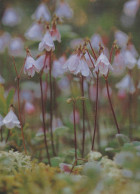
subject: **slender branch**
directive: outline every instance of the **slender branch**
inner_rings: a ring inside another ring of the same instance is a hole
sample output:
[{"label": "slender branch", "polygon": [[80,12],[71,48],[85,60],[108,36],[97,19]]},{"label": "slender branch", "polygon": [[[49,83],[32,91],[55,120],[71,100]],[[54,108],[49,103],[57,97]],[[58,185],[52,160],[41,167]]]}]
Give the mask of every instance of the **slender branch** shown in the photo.
[{"label": "slender branch", "polygon": [[98,88],[99,76],[99,72],[97,72],[96,75],[97,75],[96,80],[96,100],[95,113],[94,127],[94,130],[92,142],[92,148],[91,148],[93,152],[94,149],[95,139],[97,127],[97,122],[98,108]]},{"label": "slender branch", "polygon": [[52,88],[53,90],[52,85],[52,75],[51,74],[52,70],[52,66],[51,62],[52,58],[51,60],[52,51],[50,51],[50,64],[49,71],[50,85],[50,128],[51,138],[51,142],[53,154],[55,156],[56,155],[55,150],[54,144],[53,131],[52,127],[53,117],[53,92]]},{"label": "slender branch", "polygon": [[108,79],[105,79],[107,92],[110,105],[111,109],[114,119],[116,126],[118,134],[120,134],[120,130],[118,125],[115,113],[113,107],[111,100],[109,89]]},{"label": "slender branch", "polygon": [[49,165],[51,165],[49,152],[48,149],[48,145],[47,141],[46,132],[45,117],[44,104],[43,93],[42,82],[42,78],[41,75],[39,80],[40,80],[41,97],[42,112],[43,124],[44,139],[45,146],[47,155]]},{"label": "slender branch", "polygon": [[94,62],[93,61],[88,50],[87,51],[88,55],[93,66],[94,69],[95,67]]}]

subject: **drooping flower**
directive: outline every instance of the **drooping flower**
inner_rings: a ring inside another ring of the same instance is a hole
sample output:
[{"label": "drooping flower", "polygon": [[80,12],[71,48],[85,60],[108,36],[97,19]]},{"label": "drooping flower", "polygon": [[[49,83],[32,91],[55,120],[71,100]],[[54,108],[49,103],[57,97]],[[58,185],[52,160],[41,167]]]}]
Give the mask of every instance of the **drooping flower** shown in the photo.
[{"label": "drooping flower", "polygon": [[25,36],[28,40],[39,41],[43,38],[43,25],[39,22],[35,23],[35,21],[31,26],[30,28],[29,26],[29,28],[25,34]]},{"label": "drooping flower", "polygon": [[126,47],[127,43],[129,38],[127,34],[119,30],[118,29],[115,33],[115,40],[116,40],[119,47],[124,48]]},{"label": "drooping flower", "polygon": [[3,120],[3,124],[9,129],[11,129],[15,127],[16,127],[20,128],[21,126],[20,127],[20,122],[15,114],[12,109],[12,107],[6,116],[5,116]]},{"label": "drooping flower", "polygon": [[35,112],[35,107],[32,103],[28,102],[26,102],[25,105],[24,110],[25,108],[25,112],[28,114],[31,114]]},{"label": "drooping flower", "polygon": [[8,45],[10,41],[11,36],[10,35],[8,32],[3,32],[0,36],[0,53],[3,53],[5,50],[7,46],[8,48]]},{"label": "drooping flower", "polygon": [[54,23],[51,30],[51,34],[53,41],[56,41],[61,42],[61,36],[59,31],[55,24]]},{"label": "drooping flower", "polygon": [[53,52],[55,49],[55,47],[53,39],[49,30],[48,29],[44,36],[42,40],[39,44],[39,51],[43,51],[44,49],[49,52],[50,51],[52,50]]},{"label": "drooping flower", "polygon": [[38,57],[37,57],[36,61],[37,67],[39,70],[40,72],[42,69],[43,68],[45,69],[43,71],[46,73],[48,73],[49,69],[49,63],[50,59],[49,58],[49,54],[47,57],[44,53],[43,55],[41,55]]},{"label": "drooping flower", "polygon": [[107,57],[102,53],[101,53],[97,60],[95,64],[95,67],[94,72],[98,72],[98,70],[101,74],[106,76],[109,71],[109,70],[113,70],[113,68],[110,63]]},{"label": "drooping flower", "polygon": [[24,44],[23,40],[19,37],[14,37],[16,38],[12,38],[9,45],[8,50],[10,56],[19,57],[24,57]]},{"label": "drooping flower", "polygon": [[54,61],[53,64],[52,73],[53,77],[57,78],[58,77],[62,76],[64,74],[65,70],[64,71],[63,66],[66,60],[65,56],[63,56],[59,59]]},{"label": "drooping flower", "polygon": [[130,76],[131,75],[126,75],[120,82],[116,84],[116,89],[117,87],[120,91],[120,89],[132,94],[134,93],[136,89],[135,90],[135,86],[133,80]]},{"label": "drooping flower", "polygon": [[65,18],[69,19],[72,18],[73,14],[73,11],[67,3],[63,1],[61,1],[58,5],[55,12],[56,15],[61,18]]},{"label": "drooping flower", "polygon": [[27,55],[24,67],[24,73],[28,75],[29,76],[33,77],[35,74],[35,72],[39,73],[40,72],[40,68],[38,66],[36,62],[28,52]]},{"label": "drooping flower", "polygon": [[139,0],[131,0],[127,1],[124,5],[123,10],[125,14],[126,15],[130,17],[135,17],[139,8]]},{"label": "drooping flower", "polygon": [[123,54],[121,52],[117,52],[115,56],[114,55],[113,65],[112,63],[113,69],[113,75],[117,76],[121,75],[124,71],[126,66],[125,66]]},{"label": "drooping flower", "polygon": [[14,8],[10,7],[6,9],[2,18],[2,21],[3,25],[4,25],[12,27],[20,23],[21,21],[21,17],[20,16]]},{"label": "drooping flower", "polygon": [[44,21],[50,21],[51,18],[50,13],[47,7],[44,3],[41,3],[37,8],[35,12],[32,16],[33,19],[38,20],[42,19]]},{"label": "drooping flower", "polygon": [[124,60],[125,64],[129,69],[133,69],[137,62],[133,55],[132,55],[130,51],[126,50],[124,53]]},{"label": "drooping flower", "polygon": [[64,65],[63,68],[66,70],[68,70],[72,73],[76,75],[80,73],[81,73],[81,75],[85,76],[89,76],[90,72],[89,68],[86,61],[85,57],[77,54],[72,54],[74,55],[71,55]]},{"label": "drooping flower", "polygon": [[99,50],[99,46],[100,44],[103,45],[103,42],[101,36],[99,34],[95,33],[91,38],[91,43],[93,48],[98,51]]}]

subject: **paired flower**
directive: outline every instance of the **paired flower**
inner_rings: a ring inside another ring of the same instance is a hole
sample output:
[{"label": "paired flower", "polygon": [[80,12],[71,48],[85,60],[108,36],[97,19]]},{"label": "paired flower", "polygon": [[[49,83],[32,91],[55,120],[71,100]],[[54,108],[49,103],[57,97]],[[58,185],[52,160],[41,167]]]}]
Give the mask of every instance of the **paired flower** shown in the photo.
[{"label": "paired flower", "polygon": [[2,18],[2,21],[3,25],[9,26],[12,27],[19,24],[21,21],[21,17],[20,16],[14,8],[10,7],[6,9]]},{"label": "paired flower", "polygon": [[28,51],[27,55],[24,67],[24,73],[28,75],[29,76],[33,77],[35,74],[35,72],[39,73],[40,71],[40,66],[39,68],[38,64],[32,57],[29,53]]},{"label": "paired flower", "polygon": [[35,12],[32,16],[33,19],[38,20],[42,19],[44,21],[50,21],[51,18],[50,13],[47,7],[44,3],[41,3],[37,8]]},{"label": "paired flower", "polygon": [[102,75],[106,76],[108,74],[109,70],[113,70],[113,68],[110,63],[107,57],[102,53],[101,53],[97,60],[95,64],[95,67],[94,72],[98,72],[99,71]]},{"label": "paired flower", "polygon": [[42,40],[39,44],[39,51],[43,51],[44,49],[49,52],[50,51],[52,50],[53,52],[55,49],[55,44],[54,46],[53,36],[52,38],[51,33],[49,29],[47,29],[47,31],[44,36]]},{"label": "paired flower", "polygon": [[43,25],[39,22],[35,23],[37,22],[33,23],[31,27],[29,28],[25,34],[25,37],[30,40],[36,41],[40,41],[42,39],[43,35]]},{"label": "paired flower", "polygon": [[89,76],[90,72],[90,71],[85,58],[83,54],[82,57],[80,53],[80,55],[78,54],[74,54],[72,55],[71,55],[64,65],[63,68],[66,70],[68,70],[72,73],[76,75],[76,74],[81,73],[81,75],[85,76]]},{"label": "paired flower", "polygon": [[133,69],[137,62],[135,58],[131,53],[130,51],[126,50],[124,53],[124,62],[126,66],[130,69]]},{"label": "paired flower", "polygon": [[9,129],[11,129],[15,127],[16,127],[20,128],[21,126],[20,127],[20,122],[15,114],[12,109],[11,107],[9,113],[5,116],[3,120],[3,124]]},{"label": "paired flower", "polygon": [[65,18],[69,19],[72,18],[73,14],[73,11],[70,7],[66,2],[63,1],[59,3],[57,8],[55,12],[56,15],[61,18]]},{"label": "paired flower", "polygon": [[126,75],[120,82],[116,84],[116,88],[120,89],[118,90],[123,90],[129,93],[133,94],[135,91],[136,90],[135,87],[133,80],[130,76],[131,75]]}]

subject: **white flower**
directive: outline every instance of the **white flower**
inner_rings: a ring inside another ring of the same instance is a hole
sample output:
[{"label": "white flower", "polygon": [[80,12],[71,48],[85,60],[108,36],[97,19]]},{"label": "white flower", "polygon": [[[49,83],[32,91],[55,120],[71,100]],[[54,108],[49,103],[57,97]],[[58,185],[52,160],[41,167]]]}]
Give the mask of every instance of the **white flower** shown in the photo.
[{"label": "white flower", "polygon": [[0,37],[0,53],[3,53],[8,45],[11,37],[9,33],[7,32],[5,32],[1,34]]},{"label": "white flower", "polygon": [[60,2],[58,5],[58,6],[55,12],[56,15],[61,18],[62,17],[69,18],[67,19],[72,18],[73,14],[73,12],[69,5],[65,2]]},{"label": "white flower", "polygon": [[43,51],[44,49],[49,52],[50,51],[52,50],[53,52],[55,50],[55,46],[53,40],[53,39],[49,31],[48,29],[42,40],[39,44],[39,51]]},{"label": "white flower", "polygon": [[124,54],[124,60],[125,64],[129,69],[133,69],[135,65],[137,62],[133,55],[132,55],[130,51],[126,50]]},{"label": "white flower", "polygon": [[127,44],[128,40],[128,38],[129,38],[127,34],[121,31],[117,30],[115,33],[115,40],[116,40],[118,45],[122,48],[125,48]]},{"label": "white flower", "polygon": [[25,62],[24,69],[24,73],[27,74],[29,74],[27,75],[33,77],[35,74],[35,72],[39,73],[40,69],[37,64],[35,60],[30,56],[28,55]]},{"label": "white flower", "polygon": [[117,76],[122,74],[124,71],[126,66],[125,66],[123,54],[121,53],[119,53],[115,55],[112,66],[113,66],[113,75]]},{"label": "white flower", "polygon": [[20,57],[23,57],[24,55],[24,43],[22,39],[18,37],[14,37],[16,38],[12,38],[9,45],[8,50],[10,56],[13,56],[18,57],[16,56]]},{"label": "white flower", "polygon": [[94,72],[98,72],[98,70],[101,74],[106,76],[109,70],[113,70],[113,68],[110,63],[107,57],[102,53],[101,54],[98,58],[95,64],[95,67]]},{"label": "white flower", "polygon": [[3,124],[9,129],[11,129],[15,127],[16,127],[20,128],[21,126],[20,127],[20,122],[15,114],[11,108],[8,114],[7,114],[3,120]]},{"label": "white flower", "polygon": [[53,63],[52,73],[53,77],[57,78],[58,77],[62,76],[64,74],[65,70],[62,68],[65,62],[65,61],[66,60],[62,61],[63,59],[60,58],[59,60],[55,60]]},{"label": "white flower", "polygon": [[131,75],[126,75],[120,82],[116,84],[116,88],[124,90],[132,94],[134,93],[136,89],[135,88],[133,80],[130,76]]},{"label": "white flower", "polygon": [[17,13],[15,9],[11,7],[12,8],[8,8],[6,9],[2,18],[2,22],[4,25],[12,27],[20,23],[21,22],[21,18],[19,14]]},{"label": "white flower", "polygon": [[100,44],[103,45],[103,42],[101,36],[99,34],[95,33],[91,38],[91,42],[92,46],[95,50],[99,50],[99,46]]},{"label": "white flower", "polygon": [[127,1],[124,5],[123,12],[124,10],[125,15],[126,15],[130,17],[135,17],[139,8],[139,0],[131,0]]},{"label": "white flower", "polygon": [[49,54],[46,59],[46,55],[45,54],[40,56],[36,59],[36,64],[37,70],[38,68],[40,72],[44,66],[44,72],[47,73],[48,73],[49,69],[49,60],[50,62],[49,58]]},{"label": "white flower", "polygon": [[50,13],[47,7],[44,3],[41,3],[37,8],[35,12],[32,16],[33,19],[38,20],[42,19],[44,21],[50,21],[51,18]]},{"label": "white flower", "polygon": [[43,27],[41,23],[33,23],[31,27],[29,28],[25,34],[25,37],[30,40],[39,41],[43,38]]},{"label": "white flower", "polygon": [[65,70],[69,70],[71,73],[76,74],[80,73],[84,76],[89,76],[90,71],[85,59],[82,55],[82,57],[78,56],[80,55],[74,54],[72,55],[71,55],[64,65],[63,67]]}]

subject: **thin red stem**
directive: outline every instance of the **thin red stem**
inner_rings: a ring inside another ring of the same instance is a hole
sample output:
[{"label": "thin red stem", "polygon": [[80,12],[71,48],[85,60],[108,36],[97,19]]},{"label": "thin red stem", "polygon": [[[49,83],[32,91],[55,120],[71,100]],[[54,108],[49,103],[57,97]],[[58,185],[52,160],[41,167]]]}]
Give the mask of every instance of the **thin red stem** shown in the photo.
[{"label": "thin red stem", "polygon": [[40,83],[41,95],[41,99],[42,111],[43,125],[44,139],[45,146],[48,160],[49,165],[51,165],[49,152],[48,149],[48,145],[47,141],[46,132],[45,117],[44,104],[43,93],[42,82],[42,78],[40,75]]},{"label": "thin red stem", "polygon": [[109,89],[109,86],[108,81],[109,80],[105,79],[107,92],[110,105],[111,109],[114,119],[116,126],[118,135],[119,133],[120,135],[120,130],[118,125],[115,113],[113,107],[111,100]]},{"label": "thin red stem", "polygon": [[97,57],[93,48],[91,44],[91,41],[89,39],[89,44],[91,48],[93,55],[95,59],[96,61],[97,59]]},{"label": "thin red stem", "polygon": [[87,51],[88,55],[93,66],[94,69],[95,67],[94,62],[93,61],[88,50]]},{"label": "thin red stem", "polygon": [[19,84],[20,79],[21,78],[17,77],[17,86],[18,100],[18,106],[19,118],[21,127],[21,131],[23,143],[25,154],[27,154],[27,150],[26,149],[24,136],[23,127],[21,113],[20,101],[20,97]]},{"label": "thin red stem", "polygon": [[93,151],[94,149],[95,139],[97,127],[97,123],[98,109],[98,90],[99,78],[99,74],[97,71],[96,76],[97,74],[96,81],[96,100],[95,113],[94,127],[94,130],[92,142],[92,146],[91,150]]},{"label": "thin red stem", "polygon": [[73,102],[73,112],[74,126],[74,137],[75,151],[75,156],[76,166],[77,164],[77,140],[76,127],[76,122],[75,113],[76,107],[75,106],[75,102]]},{"label": "thin red stem", "polygon": [[52,60],[51,57],[52,53],[50,50],[50,64],[49,71],[50,85],[50,128],[51,138],[51,142],[53,154],[55,156],[56,155],[55,150],[54,144],[53,131],[52,127],[53,117],[53,92],[52,88],[53,90],[52,85],[52,69],[51,64],[52,66],[51,61]]},{"label": "thin red stem", "polygon": [[[82,146],[82,159],[84,157],[84,153],[85,141],[85,102],[83,99],[82,104],[82,113],[83,119],[82,117],[83,121],[83,133]],[[84,96],[84,78],[82,75],[81,80],[81,92],[83,98]]]}]

